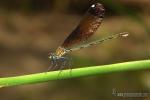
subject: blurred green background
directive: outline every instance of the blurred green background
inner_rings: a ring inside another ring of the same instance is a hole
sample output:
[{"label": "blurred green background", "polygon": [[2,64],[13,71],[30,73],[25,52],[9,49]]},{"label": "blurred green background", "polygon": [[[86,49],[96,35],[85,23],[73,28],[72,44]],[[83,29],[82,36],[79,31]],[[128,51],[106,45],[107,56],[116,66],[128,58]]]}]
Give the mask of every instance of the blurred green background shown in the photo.
[{"label": "blurred green background", "polygon": [[[50,60],[48,58],[48,53],[51,51],[55,51],[58,46],[63,42],[66,37],[76,26],[79,22],[90,5],[98,2],[103,4],[106,10],[105,18],[101,26],[93,37],[89,41],[98,39],[109,35],[109,34],[122,32],[126,31],[130,33],[130,36],[127,38],[119,39],[115,39],[104,43],[99,45],[73,52],[68,55],[73,59],[73,68],[87,66],[108,64],[129,61],[141,60],[150,58],[150,12],[150,0],[61,0],[1,0],[0,3],[0,77],[14,76],[19,75],[35,73],[46,71],[50,64]],[[150,73],[149,69],[144,71],[138,71],[126,72],[114,73],[106,75],[106,74],[97,76],[85,77],[73,79],[62,80],[30,85],[12,87],[0,89],[0,99],[3,100],[78,100],[120,100],[124,97],[116,97],[112,94],[112,90],[115,89],[120,92],[146,92],[150,91]],[[140,98],[140,100],[149,100],[150,97],[146,97],[144,98]],[[134,98],[125,98],[128,99],[136,99]]]}]

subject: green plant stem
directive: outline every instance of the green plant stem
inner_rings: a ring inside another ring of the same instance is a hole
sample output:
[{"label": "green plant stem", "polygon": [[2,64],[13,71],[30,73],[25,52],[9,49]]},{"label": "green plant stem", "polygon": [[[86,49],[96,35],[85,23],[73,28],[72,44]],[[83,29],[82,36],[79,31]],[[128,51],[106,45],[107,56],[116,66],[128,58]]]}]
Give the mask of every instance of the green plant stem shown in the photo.
[{"label": "green plant stem", "polygon": [[38,83],[52,80],[56,80],[72,78],[84,76],[88,76],[100,74],[116,72],[126,71],[135,70],[146,69],[150,69],[150,60],[144,60],[140,61],[136,61],[120,63],[107,65],[96,66],[81,68],[74,69],[70,70],[71,69],[59,71],[53,71],[40,73],[27,75],[18,76],[12,77],[0,78],[0,87],[5,87],[19,85],[25,84]]}]

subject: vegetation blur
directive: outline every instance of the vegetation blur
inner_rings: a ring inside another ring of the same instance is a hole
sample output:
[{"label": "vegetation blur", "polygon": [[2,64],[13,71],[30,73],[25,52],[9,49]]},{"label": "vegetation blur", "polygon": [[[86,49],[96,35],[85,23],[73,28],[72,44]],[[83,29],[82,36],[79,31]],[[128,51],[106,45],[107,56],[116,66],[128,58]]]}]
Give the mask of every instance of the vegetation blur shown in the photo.
[{"label": "vegetation blur", "polygon": [[[86,67],[94,65],[99,65],[116,63],[128,61],[133,61],[146,59],[150,59],[150,0],[1,0],[0,3],[0,77],[4,77],[43,72],[47,70],[50,65],[50,60],[48,57],[48,53],[53,51],[54,52],[57,48],[64,40],[76,26],[82,18],[87,9],[94,3],[98,2],[103,4],[106,10],[106,14],[100,27],[98,30],[88,42],[108,36],[113,33],[117,33],[126,31],[130,33],[128,38],[120,38],[109,41],[102,44],[70,53],[68,56],[72,58],[73,68],[82,67]],[[146,92],[150,91],[150,71],[132,71],[130,72],[126,72],[114,73],[107,75],[106,74],[97,76],[88,77],[84,77],[66,80],[52,81],[45,83],[22,86],[13,87],[9,88],[4,88],[0,90],[0,96],[1,100],[61,100],[110,100],[119,100],[124,98],[122,97],[117,97],[112,94],[114,88],[115,89],[120,92]],[[148,97],[139,99],[148,100]]]}]

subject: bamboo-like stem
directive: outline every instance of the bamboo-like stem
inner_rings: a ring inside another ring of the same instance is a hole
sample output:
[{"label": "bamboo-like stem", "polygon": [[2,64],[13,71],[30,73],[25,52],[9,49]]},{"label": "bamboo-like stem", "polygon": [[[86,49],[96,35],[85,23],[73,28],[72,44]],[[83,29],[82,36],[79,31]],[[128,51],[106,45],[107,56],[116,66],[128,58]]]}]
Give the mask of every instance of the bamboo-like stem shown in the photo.
[{"label": "bamboo-like stem", "polygon": [[52,80],[58,80],[63,79],[74,78],[86,76],[89,76],[107,73],[108,74],[114,72],[129,71],[133,70],[137,70],[150,69],[150,60],[140,60],[142,61],[138,61],[126,62],[121,63],[106,65],[94,66],[81,68],[73,69],[70,72],[70,69],[66,70],[59,71],[55,71],[39,73],[27,75],[24,75],[12,77],[0,78],[0,87],[6,87],[26,84],[30,84],[44,82]]}]

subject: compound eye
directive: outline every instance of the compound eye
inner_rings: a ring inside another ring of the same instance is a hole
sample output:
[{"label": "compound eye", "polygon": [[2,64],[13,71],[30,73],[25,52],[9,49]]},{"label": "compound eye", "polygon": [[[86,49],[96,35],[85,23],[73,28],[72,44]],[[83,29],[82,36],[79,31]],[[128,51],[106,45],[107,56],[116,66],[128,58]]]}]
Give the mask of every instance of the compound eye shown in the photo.
[{"label": "compound eye", "polygon": [[50,55],[49,58],[52,59],[54,58]]},{"label": "compound eye", "polygon": [[50,59],[54,59],[54,53],[51,52],[48,54]]}]

